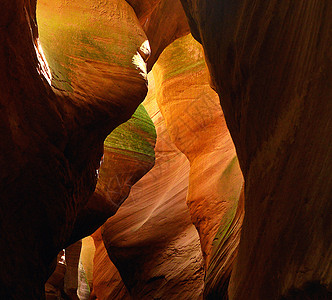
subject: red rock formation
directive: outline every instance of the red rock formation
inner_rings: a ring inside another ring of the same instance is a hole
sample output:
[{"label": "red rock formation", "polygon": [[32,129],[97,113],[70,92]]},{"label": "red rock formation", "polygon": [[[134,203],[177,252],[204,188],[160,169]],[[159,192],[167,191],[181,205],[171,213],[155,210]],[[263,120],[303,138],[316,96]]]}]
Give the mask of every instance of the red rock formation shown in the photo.
[{"label": "red rock formation", "polygon": [[133,8],[148,39],[151,47],[151,54],[147,62],[148,71],[150,71],[164,49],[176,39],[189,33],[190,31],[186,16],[181,3],[180,0],[139,0],[141,1],[133,0],[126,0]]},{"label": "red rock formation", "polygon": [[90,236],[83,238],[82,240],[82,247],[80,256],[80,260],[82,264],[86,278],[86,280],[90,290],[92,289],[93,271],[93,260],[95,252],[95,245],[92,237]]},{"label": "red rock formation", "polygon": [[59,299],[62,295],[61,294],[64,288],[64,280],[66,269],[66,264],[64,255],[64,251],[62,251],[58,254],[57,259],[57,263],[56,267],[54,271],[47,281],[45,285],[45,288],[46,300],[55,300]]},{"label": "red rock formation", "polygon": [[182,7],[180,0],[175,0],[171,1],[167,0],[162,0],[164,1],[160,1],[151,14],[145,22],[141,22],[142,27],[146,34],[150,43],[151,47],[151,55],[147,62],[147,66],[149,72],[157,60],[159,56],[166,47],[178,38],[183,36],[189,33],[190,31],[186,16]]},{"label": "red rock formation", "polygon": [[[154,163],[154,148],[156,137],[155,128],[144,107],[140,105],[130,120],[116,128],[106,139],[104,145],[104,155],[102,164],[99,173],[99,177],[95,192],[85,207],[80,212],[72,236],[80,237],[81,232],[87,234],[92,233],[107,220],[110,216],[114,214],[122,203],[127,197],[130,191],[131,186],[139,180],[145,173],[151,169]],[[108,203],[106,208],[103,203]]]},{"label": "red rock formation", "polygon": [[283,295],[293,295],[294,299],[305,298],[316,299],[321,292],[327,294],[326,287],[332,288],[331,213],[332,184],[331,125],[332,106],[331,95],[331,37],[330,33],[332,14],[331,2],[326,0],[318,1],[224,1],[182,0],[193,34],[203,45],[213,84],[219,95],[227,123],[234,141],[246,184],[245,191],[245,215],[238,257],[229,288],[230,299],[278,299]]},{"label": "red rock formation", "polygon": [[[173,144],[169,138],[161,115],[155,101],[153,85],[150,79],[148,96],[144,103],[155,124],[158,136],[155,150],[156,154],[156,163],[150,172],[134,185],[128,198],[118,211],[116,215],[108,220],[102,228],[103,239],[110,257],[120,272],[122,280],[114,266],[106,255],[98,232],[93,235],[96,247],[93,287],[93,296],[97,299],[147,299],[151,297],[163,299],[199,299],[202,293],[203,283],[203,276],[202,259],[198,235],[191,221],[185,202],[188,184],[189,164],[186,158]],[[130,295],[126,291],[124,284],[128,288]]]},{"label": "red rock formation", "polygon": [[190,162],[189,188],[187,200],[192,220],[199,233],[207,273],[205,294],[210,295],[214,293],[221,294],[228,282],[234,258],[236,254],[243,214],[243,209],[239,208],[238,215],[236,212],[243,182],[242,175],[237,160],[234,146],[228,131],[219,102],[218,96],[210,87],[208,81],[208,75],[201,46],[189,35],[174,42],[164,50],[153,69],[156,80],[157,101],[165,119],[167,128],[174,143],[188,158]]}]

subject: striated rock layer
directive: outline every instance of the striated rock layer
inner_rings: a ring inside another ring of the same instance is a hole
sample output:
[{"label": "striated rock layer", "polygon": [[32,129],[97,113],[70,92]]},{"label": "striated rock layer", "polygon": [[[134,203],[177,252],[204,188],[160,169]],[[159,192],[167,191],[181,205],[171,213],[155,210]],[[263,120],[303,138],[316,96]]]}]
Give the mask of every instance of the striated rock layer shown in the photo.
[{"label": "striated rock layer", "polygon": [[187,201],[192,220],[199,233],[206,268],[205,289],[206,296],[227,294],[227,286],[234,259],[236,255],[243,214],[243,205],[238,205],[243,183],[242,173],[239,167],[233,143],[228,131],[219,102],[218,95],[209,87],[208,74],[201,46],[193,39],[190,34],[174,42],[164,50],[153,69],[153,73],[156,79],[157,101],[162,113],[165,118],[166,126],[174,143],[188,158],[190,162],[189,186],[188,190]]},{"label": "striated rock layer", "polygon": [[151,47],[151,54],[148,59],[147,63],[148,71],[150,71],[163,50],[176,39],[189,33],[190,29],[180,0],[126,0],[133,8],[148,39]]},{"label": "striated rock layer", "polygon": [[[93,296],[97,299],[148,299],[152,298],[165,299],[200,299],[202,295],[204,274],[199,240],[196,230],[192,224],[185,200],[188,184],[189,164],[186,158],[174,145],[169,138],[161,115],[155,101],[152,78],[151,76],[148,96],[144,103],[156,127],[157,133],[157,141],[155,150],[156,156],[155,166],[139,182],[134,185],[128,198],[118,211],[116,215],[112,217],[102,226],[102,230],[93,234],[97,250],[94,260]],[[112,263],[106,255],[106,251],[101,241],[101,233]]]},{"label": "striated rock layer", "polygon": [[227,123],[234,141],[245,180],[245,214],[237,262],[232,274],[229,290],[230,299],[279,299],[282,295],[289,299],[318,299],[319,295],[328,299],[327,289],[332,289],[332,253],[331,249],[332,231],[331,221],[332,175],[332,127],[330,122],[332,113],[331,88],[331,34],[332,6],[329,0],[288,1],[227,1],[181,0],[186,11],[193,34],[203,45],[214,88],[218,92]]}]

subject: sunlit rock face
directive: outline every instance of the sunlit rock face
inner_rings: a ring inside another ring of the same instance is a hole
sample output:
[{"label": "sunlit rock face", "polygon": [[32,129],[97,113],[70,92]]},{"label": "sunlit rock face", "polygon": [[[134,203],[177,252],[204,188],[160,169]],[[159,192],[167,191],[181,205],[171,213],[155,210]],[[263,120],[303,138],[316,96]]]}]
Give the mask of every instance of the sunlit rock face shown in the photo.
[{"label": "sunlit rock face", "polygon": [[[153,85],[152,73],[149,82],[149,92],[144,104],[155,125],[157,133],[157,141],[155,149],[156,157],[155,166],[137,183],[133,186],[128,198],[120,208],[115,216],[111,217],[102,227],[101,231],[93,234],[95,240],[96,250],[94,261],[94,275],[92,296],[98,299],[148,299],[152,298],[167,299],[201,299],[203,290],[204,276],[203,263],[198,234],[192,224],[185,200],[188,186],[189,163],[185,156],[179,151],[171,141],[166,130],[163,118],[156,103]],[[106,251],[101,240],[101,233],[112,263],[106,255]]]},{"label": "sunlit rock face", "polygon": [[156,133],[154,125],[143,105],[140,105],[130,119],[116,128],[106,139],[104,143],[104,154],[99,172],[98,182],[94,193],[85,206],[79,213],[72,236],[75,240],[83,236],[92,233],[107,220],[110,216],[114,214],[128,195],[133,184],[137,182],[141,177],[153,167],[155,158],[154,153],[154,148],[156,140]]},{"label": "sunlit rock face", "polygon": [[97,1],[77,0],[71,1],[61,0],[53,1],[39,0],[38,5],[38,15],[40,40],[52,74],[52,83],[57,89],[69,92],[85,101],[89,101],[88,97],[92,97],[96,103],[105,99],[113,99],[109,105],[123,108],[137,107],[138,99],[145,96],[146,90],[142,88],[146,74],[146,66],[144,61],[149,55],[150,50],[147,42],[147,38],[139,23],[134,11],[125,1],[114,0],[108,1]]},{"label": "sunlit rock face", "polygon": [[[118,125],[129,119],[147,93],[145,65],[142,55],[148,56],[145,35],[132,8],[124,1],[38,1],[38,20],[41,24],[39,31],[52,76],[52,88],[49,84],[50,76],[37,39],[36,1],[4,1],[0,4],[2,12],[0,19],[0,109],[0,167],[0,212],[1,216],[0,255],[5,258],[0,269],[0,299],[40,299],[44,290],[44,285],[52,270],[52,262],[59,251],[91,231],[90,225],[87,231],[78,224],[84,224],[85,207],[95,188],[102,155],[104,138]],[[98,208],[112,214],[117,210],[110,203],[101,201]]]},{"label": "sunlit rock face", "polygon": [[330,0],[318,1],[226,1],[182,0],[194,36],[202,42],[213,84],[218,93],[228,126],[234,141],[246,184],[245,191],[245,214],[237,262],[232,274],[229,290],[230,299],[278,299],[283,295],[288,299],[317,299],[321,293],[328,300],[326,287],[331,289],[332,283],[331,218],[332,146],[331,123],[332,108],[331,93],[331,58],[330,53],[331,37],[330,32],[332,16]]},{"label": "sunlit rock face", "polygon": [[156,80],[157,101],[162,113],[165,118],[166,126],[175,145],[188,157],[190,164],[189,186],[187,200],[192,220],[199,233],[205,262],[206,274],[206,287],[205,294],[217,293],[220,297],[228,282],[234,258],[236,254],[244,207],[240,204],[238,214],[237,209],[243,183],[243,179],[238,163],[234,146],[228,131],[219,102],[218,95],[209,87],[208,74],[201,46],[193,39],[190,34],[174,42],[164,50],[153,69]]}]

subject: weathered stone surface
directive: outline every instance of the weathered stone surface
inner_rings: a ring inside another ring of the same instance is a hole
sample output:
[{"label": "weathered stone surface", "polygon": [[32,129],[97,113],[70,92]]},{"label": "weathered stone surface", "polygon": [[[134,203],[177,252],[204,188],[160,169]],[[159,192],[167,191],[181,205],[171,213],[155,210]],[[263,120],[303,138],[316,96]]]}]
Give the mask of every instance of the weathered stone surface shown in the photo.
[{"label": "weathered stone surface", "polygon": [[[99,299],[128,299],[129,295],[133,299],[148,299],[152,298],[169,299],[200,299],[202,295],[204,274],[199,240],[196,230],[192,224],[185,201],[187,191],[189,170],[189,164],[186,158],[174,145],[169,138],[161,115],[155,101],[152,76],[149,81],[149,92],[144,104],[153,120],[157,131],[156,156],[155,166],[137,183],[133,187],[128,198],[120,208],[115,216],[109,219],[102,227],[103,239],[110,257],[120,273],[123,281],[114,267],[106,256],[97,233],[93,235],[97,248],[95,263],[93,287],[93,296]],[[124,283],[130,293],[124,293]]]},{"label": "weathered stone surface", "polygon": [[190,162],[189,188],[187,200],[192,220],[199,233],[207,273],[206,278],[206,295],[222,290],[224,283],[228,282],[233,262],[236,254],[243,214],[243,208],[239,207],[239,212],[236,214],[243,181],[242,175],[237,160],[234,146],[228,131],[219,102],[218,96],[209,86],[207,69],[205,65],[201,45],[194,40],[190,34],[174,42],[164,50],[153,69],[153,73],[156,79],[157,101],[166,122],[166,126],[174,143],[188,158]]},{"label": "weathered stone surface", "polygon": [[50,277],[47,281],[45,285],[45,290],[46,300],[68,299],[77,300],[81,298],[78,298],[79,276],[79,265],[82,242],[78,241],[59,253],[57,257],[57,265],[54,271]]},{"label": "weathered stone surface", "polygon": [[228,126],[234,141],[246,184],[245,191],[245,215],[238,257],[229,288],[230,299],[277,299],[283,295],[298,293],[300,298],[307,295],[316,300],[319,293],[326,293],[326,286],[332,289],[331,213],[332,184],[331,125],[332,106],[331,95],[331,33],[332,8],[330,1],[288,1],[226,1],[182,0],[194,35],[202,43],[214,86],[218,93]]},{"label": "weathered stone surface", "polygon": [[[117,207],[97,193],[90,197],[94,190],[105,137],[117,126],[130,117],[146,94],[145,62],[150,52],[145,41],[149,37],[154,51],[149,64],[149,69],[165,46],[184,32],[178,2],[174,1],[73,1],[39,1],[44,20],[40,32],[50,66],[49,71],[38,41],[35,0],[2,0],[0,6],[0,231],[0,252],[2,259],[0,273],[0,299],[40,299],[54,259],[59,251],[97,227],[103,218],[114,213]],[[230,299],[285,299],[326,296],[332,284],[330,215],[332,191],[331,118],[331,5],[329,0],[289,1],[250,1],[182,0],[193,35],[202,43],[213,86],[220,96],[225,117],[236,147],[240,165],[245,177],[245,217],[238,258],[229,287]],[[215,211],[219,214],[225,208],[230,209],[210,231],[206,230],[211,220],[192,217],[200,232],[207,267],[206,294],[218,298],[224,290],[235,250],[241,212],[239,207],[236,212],[228,206]],[[174,143],[191,159],[192,171],[191,180],[204,191],[203,184],[209,185],[212,171],[223,169],[218,165],[206,171],[218,155],[203,152],[214,143],[211,139],[223,132],[225,125],[216,120],[222,130],[203,130],[195,122],[195,131],[202,133],[207,145],[189,143],[173,123],[183,122],[182,117],[172,118],[173,112],[163,111]],[[171,92],[171,79],[161,72],[158,76],[165,97],[169,94],[180,99],[179,93]],[[203,206],[194,207],[198,196],[190,183],[188,201],[192,212],[204,215]],[[228,185],[222,187],[226,196],[232,194]],[[193,176],[209,178],[205,183],[201,180],[193,180]],[[202,152],[206,157],[201,160],[195,157]],[[225,171],[233,170],[231,161]],[[48,84],[53,75],[53,88]],[[190,95],[197,95],[196,88]],[[213,206],[205,207],[213,212]],[[208,292],[209,284],[214,291]]]},{"label": "weathered stone surface", "polygon": [[161,1],[162,0],[126,0],[133,8],[138,18],[143,25],[144,23],[151,14],[156,7]]},{"label": "weathered stone surface", "polygon": [[45,285],[45,290],[46,300],[56,300],[60,298],[64,287],[64,280],[66,269],[66,264],[65,260],[64,251],[62,251],[58,254],[57,259],[57,263],[56,267],[54,271],[47,281]]},{"label": "weathered stone surface", "polygon": [[90,236],[83,238],[82,240],[82,248],[80,256],[80,260],[84,269],[84,270],[89,287],[92,288],[93,272],[93,259],[95,252],[95,245],[92,237]]}]

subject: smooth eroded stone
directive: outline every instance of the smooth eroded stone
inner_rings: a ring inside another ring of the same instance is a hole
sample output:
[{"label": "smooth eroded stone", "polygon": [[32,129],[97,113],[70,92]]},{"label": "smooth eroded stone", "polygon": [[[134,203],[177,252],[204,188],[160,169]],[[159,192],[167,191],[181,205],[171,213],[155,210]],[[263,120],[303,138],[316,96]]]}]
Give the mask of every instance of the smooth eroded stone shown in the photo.
[{"label": "smooth eroded stone", "polygon": [[245,180],[245,213],[237,262],[232,274],[229,291],[230,300],[278,299],[284,296],[298,299],[313,298],[330,298],[326,289],[332,289],[332,253],[331,249],[332,231],[331,221],[332,201],[332,159],[331,150],[332,140],[331,61],[331,33],[332,8],[330,0],[282,1],[181,0],[189,20],[193,34],[202,44],[214,87],[218,94],[236,149]]}]

